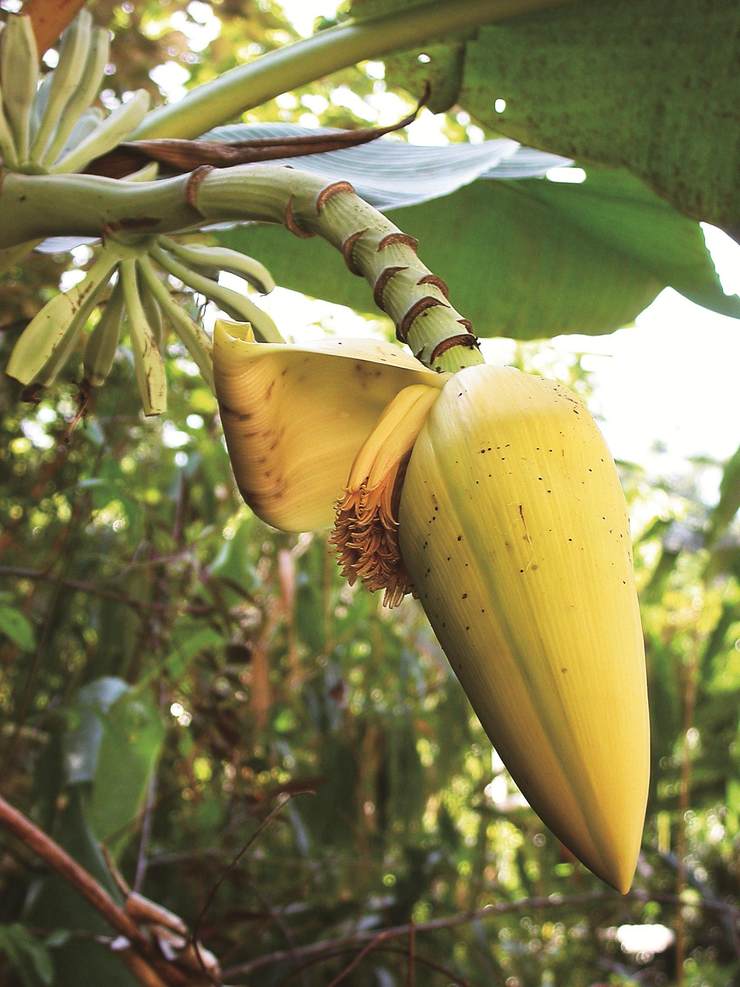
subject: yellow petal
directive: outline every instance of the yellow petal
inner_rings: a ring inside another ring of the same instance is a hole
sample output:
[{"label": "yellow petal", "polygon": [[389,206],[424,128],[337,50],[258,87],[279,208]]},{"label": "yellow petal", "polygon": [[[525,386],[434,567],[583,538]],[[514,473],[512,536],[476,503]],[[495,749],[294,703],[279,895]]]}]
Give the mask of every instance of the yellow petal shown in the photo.
[{"label": "yellow petal", "polygon": [[400,501],[400,541],[403,560],[435,631],[484,728],[529,802],[554,833],[594,872],[624,893],[630,886],[640,845],[649,777],[649,728],[643,643],[632,569],[626,507],[613,461],[592,418],[580,402],[562,386],[510,369],[479,366],[460,371],[445,385],[414,446]]},{"label": "yellow petal", "polygon": [[335,505],[344,490],[354,458],[384,410],[397,393],[410,384],[425,383],[442,388],[445,378],[424,367],[421,363],[392,344],[374,340],[335,339],[307,346],[254,343],[248,326],[222,321],[216,323],[214,338],[214,377],[225,436],[236,480],[245,500],[262,519],[283,530],[300,531],[321,529],[333,523]]}]

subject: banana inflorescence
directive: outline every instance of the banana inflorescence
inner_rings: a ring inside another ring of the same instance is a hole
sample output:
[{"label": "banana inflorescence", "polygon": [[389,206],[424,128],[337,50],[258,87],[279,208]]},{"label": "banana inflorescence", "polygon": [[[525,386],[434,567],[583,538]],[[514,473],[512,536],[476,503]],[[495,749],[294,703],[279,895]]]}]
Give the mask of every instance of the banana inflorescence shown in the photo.
[{"label": "banana inflorescence", "polygon": [[38,57],[30,17],[11,15],[0,38],[0,154],[6,169],[34,174],[68,173],[82,170],[94,159],[110,151],[137,127],[149,109],[149,95],[140,89],[126,102],[107,115],[92,105],[103,80],[109,53],[109,35],[105,29],[95,26],[89,12],[83,9],[62,35],[57,66],[39,83]]},{"label": "banana inflorescence", "polygon": [[[220,247],[180,243],[168,237],[146,238],[133,245],[109,241],[101,248],[84,278],[68,291],[57,294],[39,312],[20,335],[5,371],[37,395],[39,390],[51,386],[74,353],[82,352],[85,386],[96,388],[102,386],[110,373],[122,335],[126,328],[134,361],[135,375],[144,413],[151,416],[165,411],[167,390],[164,355],[169,326],[186,348],[209,386],[213,383],[210,339],[196,320],[173,298],[167,278],[170,273],[229,312],[249,319],[260,339],[271,341],[281,338],[272,320],[244,295],[220,285],[216,279],[220,270],[227,270],[258,284],[261,290],[270,290],[275,285],[265,267],[245,255]],[[96,308],[100,314],[91,332],[85,332]],[[204,268],[215,278],[202,273]]]},{"label": "banana inflorescence", "polygon": [[384,588],[386,604],[396,605],[409,590],[418,597],[481,722],[526,797],[557,836],[599,876],[624,892],[629,888],[636,863],[647,795],[649,741],[644,654],[632,565],[625,503],[614,463],[585,405],[561,385],[509,368],[473,365],[454,373],[436,374],[390,345],[371,341],[334,341],[307,347],[256,344],[244,326],[217,322],[214,339],[214,381],[236,480],[247,502],[265,520],[285,530],[317,529],[335,523],[331,537],[348,580],[362,579],[372,589]]}]

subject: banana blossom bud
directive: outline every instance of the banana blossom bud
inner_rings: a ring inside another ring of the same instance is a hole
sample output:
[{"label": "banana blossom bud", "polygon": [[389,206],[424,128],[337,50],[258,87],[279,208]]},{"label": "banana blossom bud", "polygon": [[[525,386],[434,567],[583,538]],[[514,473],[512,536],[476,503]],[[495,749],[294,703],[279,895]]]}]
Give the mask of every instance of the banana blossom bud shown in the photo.
[{"label": "banana blossom bud", "polygon": [[396,348],[373,341],[339,341],[307,347],[255,344],[243,327],[220,322],[215,333],[214,373],[226,438],[236,477],[245,499],[260,517],[285,530],[318,529],[334,522],[333,540],[346,576],[386,590],[386,603],[396,605],[408,590],[420,599],[438,638],[483,727],[530,804],[552,830],[594,873],[624,893],[630,888],[639,850],[649,778],[649,728],[643,641],[633,575],[627,513],[615,466],[598,428],[582,403],[562,385],[511,369],[480,365],[438,376]]}]

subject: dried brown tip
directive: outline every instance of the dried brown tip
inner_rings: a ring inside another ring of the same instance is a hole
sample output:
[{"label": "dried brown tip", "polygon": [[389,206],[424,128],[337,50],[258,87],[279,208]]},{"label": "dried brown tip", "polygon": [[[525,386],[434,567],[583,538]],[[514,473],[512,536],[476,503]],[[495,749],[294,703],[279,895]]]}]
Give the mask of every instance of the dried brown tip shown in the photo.
[{"label": "dried brown tip", "polygon": [[370,591],[385,589],[383,604],[390,608],[398,606],[406,595],[414,590],[401,556],[398,531],[398,509],[403,478],[408,460],[408,456],[387,474],[379,485],[369,490],[365,482],[355,491],[348,490],[338,504],[335,525],[329,541],[336,547],[342,573],[352,586],[359,577]]}]

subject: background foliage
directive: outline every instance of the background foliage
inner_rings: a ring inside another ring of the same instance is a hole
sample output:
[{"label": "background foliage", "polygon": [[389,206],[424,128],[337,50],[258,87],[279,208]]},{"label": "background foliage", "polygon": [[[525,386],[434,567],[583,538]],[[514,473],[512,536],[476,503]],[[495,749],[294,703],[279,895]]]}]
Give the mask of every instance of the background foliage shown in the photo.
[{"label": "background foliage", "polygon": [[[740,968],[733,907],[740,798],[735,769],[740,625],[738,532],[733,519],[740,502],[740,456],[726,463],[719,505],[705,503],[706,477],[718,464],[697,460],[690,485],[648,475],[637,464],[620,464],[635,523],[637,565],[648,654],[654,746],[650,806],[634,897],[621,899],[575,863],[522,802],[474,718],[417,605],[408,601],[399,611],[383,612],[376,597],[345,587],[322,538],[282,536],[261,524],[241,504],[234,490],[213,399],[174,340],[169,342],[170,411],[161,421],[141,418],[124,350],[93,410],[76,421],[75,367],[69,366],[65,386],[35,406],[21,403],[11,381],[0,383],[3,447],[0,457],[0,736],[4,794],[61,842],[116,895],[99,843],[103,841],[130,885],[181,915],[218,956],[231,984],[329,984],[368,940],[336,953],[335,939],[442,918],[441,928],[378,942],[343,982],[378,987],[417,983],[504,984],[508,987],[664,984],[728,987]],[[130,974],[103,945],[111,932],[71,889],[47,875],[26,849],[8,840],[0,856],[0,983],[29,985],[78,983],[130,985]],[[159,61],[173,60],[189,71],[188,85],[216,76],[242,57],[287,42],[295,33],[279,4],[222,2],[215,9],[222,28],[200,55],[194,55],[187,30],[208,20],[204,4],[103,2],[92,5],[98,19],[116,27],[112,91],[155,85],[147,73]],[[338,85],[367,98],[376,84],[368,68],[345,71],[249,114],[249,118],[351,125],[362,118],[329,97]],[[55,289],[64,260],[38,256],[0,288],[0,348],[3,361],[23,323]],[[271,231],[248,231],[249,247],[274,266],[279,281],[312,249],[281,237],[287,260],[269,252]],[[636,308],[613,323],[631,318],[671,277],[649,272],[643,258]],[[505,309],[496,333],[533,336],[536,320]],[[624,927],[658,924],[670,930],[660,950],[654,937],[635,944]],[[271,809],[287,802],[233,868],[228,866]],[[570,384],[589,396],[589,376],[576,355],[568,368]],[[521,367],[541,366],[542,343],[517,349]],[[404,210],[403,227],[425,224],[423,205]],[[587,315],[554,326],[588,331]],[[452,137],[462,138],[456,114],[444,124]],[[549,190],[533,183],[532,210]],[[466,916],[492,902],[500,913]],[[220,876],[224,878],[201,919],[201,912]],[[481,195],[480,182],[456,196]],[[639,231],[623,235],[638,250]],[[491,195],[514,196],[504,184]]]}]

